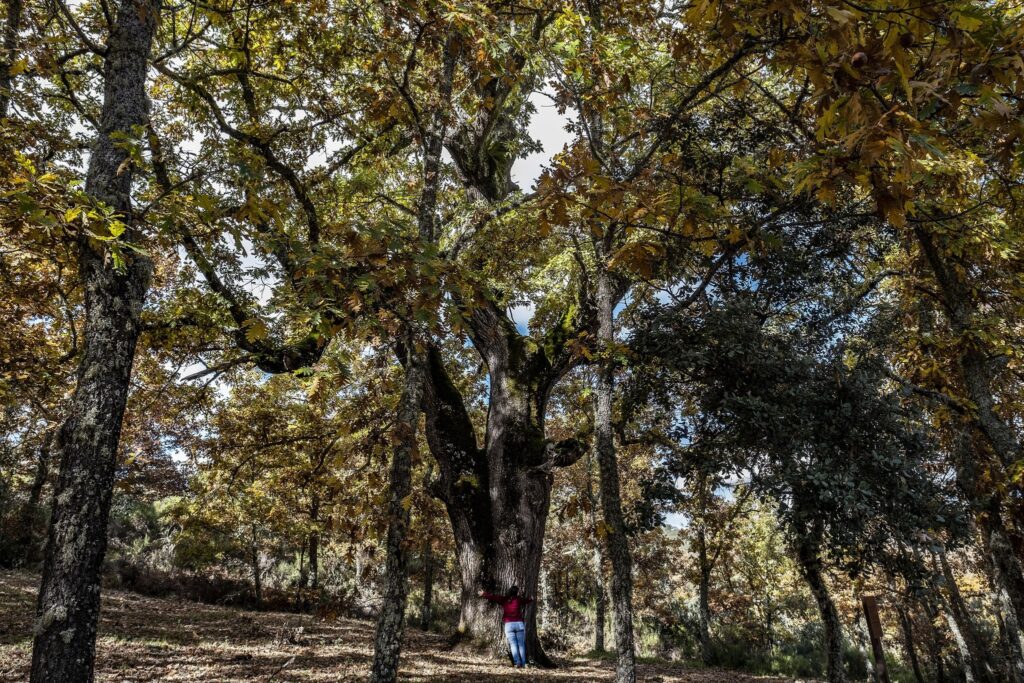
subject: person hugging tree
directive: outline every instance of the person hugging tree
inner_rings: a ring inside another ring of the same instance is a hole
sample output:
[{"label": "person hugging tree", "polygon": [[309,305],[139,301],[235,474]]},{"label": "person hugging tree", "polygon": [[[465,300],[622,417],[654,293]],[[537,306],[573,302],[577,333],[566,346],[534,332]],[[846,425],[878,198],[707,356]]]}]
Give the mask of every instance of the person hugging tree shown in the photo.
[{"label": "person hugging tree", "polygon": [[481,589],[477,595],[502,606],[503,611],[502,620],[506,637],[511,650],[514,666],[519,669],[527,665],[526,648],[526,629],[523,611],[526,605],[533,602],[533,598],[520,597],[518,586],[512,585],[504,596],[490,593]]}]

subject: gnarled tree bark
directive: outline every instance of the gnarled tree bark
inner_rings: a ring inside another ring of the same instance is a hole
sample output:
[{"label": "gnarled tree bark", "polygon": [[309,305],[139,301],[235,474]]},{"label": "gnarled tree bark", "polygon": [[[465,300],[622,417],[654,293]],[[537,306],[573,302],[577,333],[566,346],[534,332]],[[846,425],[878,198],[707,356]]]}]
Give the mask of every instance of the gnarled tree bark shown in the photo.
[{"label": "gnarled tree bark", "polygon": [[[79,272],[85,295],[85,342],[78,373],[78,382],[58,437],[60,471],[54,497],[37,612],[31,674],[32,683],[92,681],[96,631],[100,602],[100,570],[106,548],[106,529],[112,496],[118,444],[140,325],[140,314],[151,280],[152,262],[142,254],[126,251],[124,268],[115,269],[102,249],[83,234],[79,243]],[[121,213],[128,228],[121,239],[140,245],[139,229],[132,221],[131,187],[134,174],[128,162],[130,152],[114,138],[147,123],[149,106],[146,90],[147,66],[161,8],[161,0],[122,0],[104,55],[104,97],[98,134],[89,163],[85,192]]]},{"label": "gnarled tree bark", "polygon": [[[501,592],[516,584],[526,596],[537,595],[542,549],[554,468],[571,465],[582,456],[582,447],[574,439],[554,445],[544,438],[544,419],[549,389],[568,367],[568,363],[551,363],[542,348],[532,352],[505,316],[492,305],[483,304],[470,313],[474,341],[490,370],[490,398],[484,447],[478,447],[476,434],[460,395],[447,373],[437,348],[428,353],[429,371],[424,403],[427,416],[427,439],[440,471],[431,489],[445,505],[452,524],[461,579],[460,632],[476,640],[492,643],[496,649],[502,646],[497,613],[475,595],[482,586]],[[526,609],[528,658],[544,667],[552,664],[541,647],[536,627],[536,607],[532,604]]]}]

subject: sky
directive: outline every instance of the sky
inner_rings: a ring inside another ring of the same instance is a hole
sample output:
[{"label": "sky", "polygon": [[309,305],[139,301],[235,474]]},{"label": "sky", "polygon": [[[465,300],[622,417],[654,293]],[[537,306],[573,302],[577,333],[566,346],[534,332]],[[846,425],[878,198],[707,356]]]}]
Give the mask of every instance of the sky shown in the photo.
[{"label": "sky", "polygon": [[544,149],[517,161],[512,168],[513,179],[523,191],[530,191],[534,183],[540,176],[552,157],[563,149],[566,144],[570,142],[571,137],[566,128],[570,114],[561,115],[547,94],[537,93],[530,98],[536,109],[536,113],[532,116],[528,131],[531,137],[541,143]]}]

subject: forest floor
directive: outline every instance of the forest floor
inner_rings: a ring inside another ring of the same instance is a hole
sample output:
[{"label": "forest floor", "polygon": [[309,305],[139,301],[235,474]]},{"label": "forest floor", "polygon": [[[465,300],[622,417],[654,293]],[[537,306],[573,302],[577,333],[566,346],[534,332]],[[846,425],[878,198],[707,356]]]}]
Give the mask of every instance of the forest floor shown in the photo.
[{"label": "forest floor", "polygon": [[[282,682],[365,681],[371,660],[374,625],[371,621],[344,619],[326,622],[309,615],[245,611],[171,599],[158,599],[120,591],[104,591],[99,637],[96,681],[202,681],[206,683],[244,681]],[[497,683],[509,681],[612,681],[614,670],[613,663],[589,659],[561,659],[558,670],[516,670],[479,656],[446,649],[444,636],[409,628],[403,652],[401,680]],[[0,572],[0,681],[27,681],[31,655],[31,628],[38,577],[26,573]],[[771,680],[718,670],[696,670],[667,662],[639,666],[639,679],[651,683],[746,683]]]}]

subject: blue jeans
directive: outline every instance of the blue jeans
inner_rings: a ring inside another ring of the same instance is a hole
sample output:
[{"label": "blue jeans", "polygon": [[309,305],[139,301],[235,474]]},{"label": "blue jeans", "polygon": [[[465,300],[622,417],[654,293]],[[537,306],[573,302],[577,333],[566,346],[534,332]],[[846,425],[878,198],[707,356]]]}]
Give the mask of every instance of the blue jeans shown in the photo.
[{"label": "blue jeans", "polygon": [[525,666],[526,662],[526,650],[525,637],[526,631],[524,621],[504,623],[504,628],[507,640],[511,649],[513,659],[515,666]]}]

